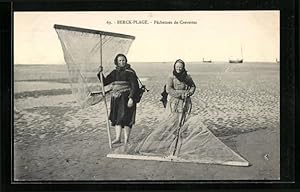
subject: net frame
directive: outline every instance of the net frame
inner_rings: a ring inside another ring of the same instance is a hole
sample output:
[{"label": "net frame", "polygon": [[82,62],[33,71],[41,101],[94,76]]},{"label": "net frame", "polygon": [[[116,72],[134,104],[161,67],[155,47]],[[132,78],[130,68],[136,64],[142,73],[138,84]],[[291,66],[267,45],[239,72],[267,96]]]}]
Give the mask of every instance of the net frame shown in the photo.
[{"label": "net frame", "polygon": [[[103,62],[102,60],[103,56],[103,45],[111,40],[110,36],[111,37],[114,37],[134,40],[135,36],[128,35],[119,33],[110,32],[97,30],[77,27],[64,25],[54,24],[54,28],[56,31],[58,35],[61,42],[61,46],[62,46],[64,51],[66,49],[62,39],[61,38],[58,31],[61,30],[75,32],[79,32],[85,34],[90,34],[99,35],[99,50],[100,58],[99,63],[102,68]],[[106,111],[107,132],[108,134],[109,143],[109,147],[112,148],[111,139],[110,128],[108,116],[108,110],[107,103],[105,95],[105,91],[103,83],[103,77],[102,75],[103,71],[101,71],[100,74],[101,85],[102,89],[102,93]],[[82,76],[82,80],[84,81],[85,80]],[[107,38],[105,39],[101,38],[103,37]],[[71,56],[70,55],[71,60],[73,60]],[[65,51],[64,54],[66,54]],[[128,48],[129,49],[130,45]],[[73,88],[72,91],[73,93]]]},{"label": "net frame", "polygon": [[71,31],[75,31],[79,32],[95,34],[111,36],[125,38],[135,40],[135,36],[128,35],[119,33],[109,32],[97,30],[85,28],[76,27],[64,25],[54,24],[54,28],[57,29],[67,30]]}]

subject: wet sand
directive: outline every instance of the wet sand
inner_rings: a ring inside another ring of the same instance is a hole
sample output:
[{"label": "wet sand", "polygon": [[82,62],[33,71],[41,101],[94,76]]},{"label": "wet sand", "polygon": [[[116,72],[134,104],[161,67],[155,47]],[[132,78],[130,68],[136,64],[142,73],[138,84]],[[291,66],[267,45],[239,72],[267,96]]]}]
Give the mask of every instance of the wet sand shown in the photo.
[{"label": "wet sand", "polygon": [[[188,65],[187,68],[196,83],[197,90],[193,98],[193,106],[192,113],[199,116],[199,121],[203,122],[217,137],[233,150],[249,161],[252,166],[246,167],[237,167],[207,164],[181,163],[117,159],[112,159],[105,157],[110,151],[108,144],[105,117],[105,108],[103,102],[85,109],[81,109],[73,98],[67,81],[61,81],[67,74],[63,66],[60,70],[56,65],[51,76],[34,75],[44,68],[32,66],[27,71],[15,69],[15,75],[14,116],[14,181],[77,180],[143,180],[147,181],[154,180],[258,180],[279,179],[279,151],[279,65],[267,63],[245,63],[243,64],[214,64]],[[150,91],[144,95],[142,102],[138,105],[136,123],[132,131],[131,142],[135,143],[139,141],[161,121],[164,109],[159,101],[165,77],[169,72],[170,66],[139,65],[132,65],[136,70]],[[112,138],[115,132],[112,128]],[[161,66],[161,70],[156,69]]]}]

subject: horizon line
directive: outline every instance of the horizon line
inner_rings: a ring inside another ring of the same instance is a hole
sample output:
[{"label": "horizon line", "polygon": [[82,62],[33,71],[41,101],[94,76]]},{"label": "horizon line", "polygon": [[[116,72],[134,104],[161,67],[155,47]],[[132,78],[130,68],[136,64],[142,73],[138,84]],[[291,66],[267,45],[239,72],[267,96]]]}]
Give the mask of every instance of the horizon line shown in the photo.
[{"label": "horizon line", "polygon": [[[220,60],[212,61],[214,60],[210,61],[212,62],[195,61],[185,61],[185,63],[192,63],[207,64],[212,63],[210,64],[217,63],[229,63],[229,61],[227,59],[226,61]],[[28,63],[15,63],[12,65],[64,65],[67,63]],[[137,63],[173,63],[176,61],[135,61],[131,62],[128,62],[129,64],[132,63],[132,64]],[[242,63],[255,63],[259,62],[266,63],[277,63],[276,60],[274,61],[245,61]]]}]

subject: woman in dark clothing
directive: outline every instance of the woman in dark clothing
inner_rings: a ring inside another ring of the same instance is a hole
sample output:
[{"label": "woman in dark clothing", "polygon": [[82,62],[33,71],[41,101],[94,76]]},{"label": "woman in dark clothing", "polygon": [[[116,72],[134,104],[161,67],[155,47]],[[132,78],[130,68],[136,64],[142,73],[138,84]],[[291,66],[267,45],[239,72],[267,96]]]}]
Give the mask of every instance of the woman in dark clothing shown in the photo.
[{"label": "woman in dark clothing", "polygon": [[[103,84],[105,85],[112,84],[112,92],[110,110],[109,120],[111,121],[111,125],[115,127],[116,135],[116,139],[112,141],[112,144],[119,143],[121,142],[121,136],[122,128],[124,128],[124,139],[125,145],[129,141],[129,137],[132,126],[135,124],[136,108],[135,96],[139,87],[136,74],[134,70],[130,66],[127,62],[126,56],[122,54],[118,54],[114,60],[116,67],[112,72],[105,77],[103,75]],[[104,70],[101,66],[97,75],[100,81],[100,73]]]}]

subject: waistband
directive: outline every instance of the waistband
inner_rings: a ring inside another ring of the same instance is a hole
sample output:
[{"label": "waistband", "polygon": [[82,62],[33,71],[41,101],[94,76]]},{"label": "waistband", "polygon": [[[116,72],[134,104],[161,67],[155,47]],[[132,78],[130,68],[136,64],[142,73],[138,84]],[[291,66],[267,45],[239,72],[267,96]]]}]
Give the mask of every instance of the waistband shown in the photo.
[{"label": "waistband", "polygon": [[127,81],[116,81],[112,83],[112,92],[123,92],[130,91],[130,83]]},{"label": "waistband", "polygon": [[112,85],[130,85],[130,82],[126,81],[116,81],[112,82]]}]

